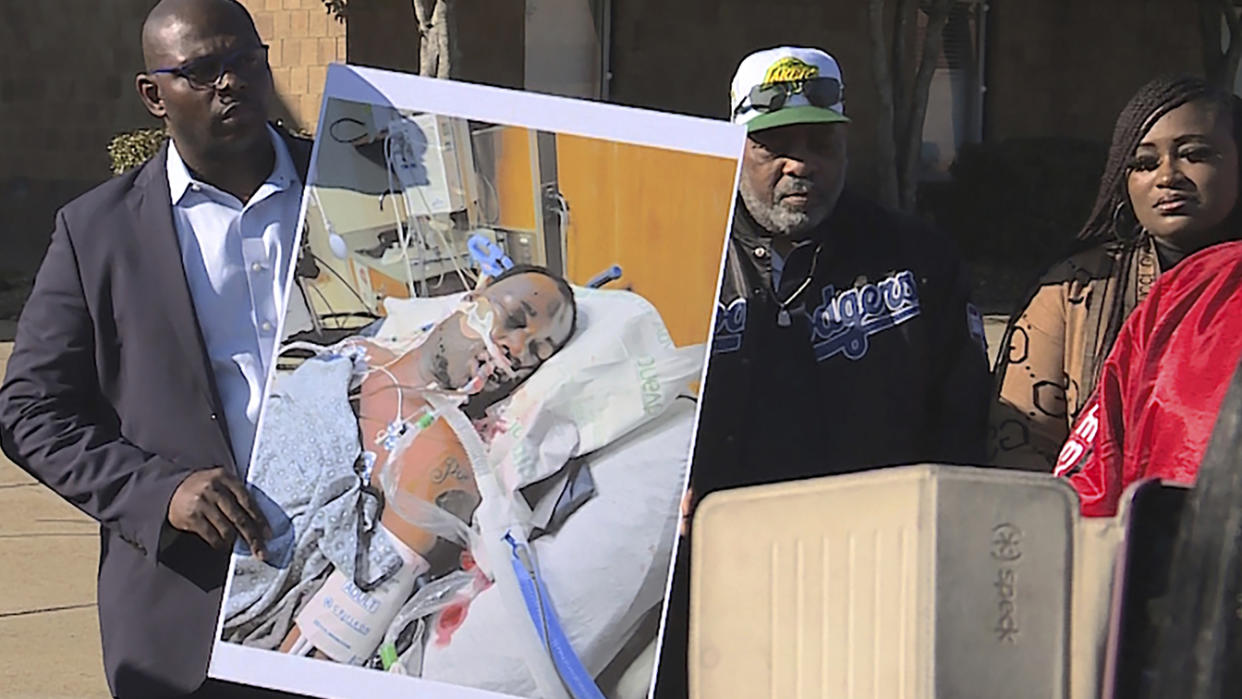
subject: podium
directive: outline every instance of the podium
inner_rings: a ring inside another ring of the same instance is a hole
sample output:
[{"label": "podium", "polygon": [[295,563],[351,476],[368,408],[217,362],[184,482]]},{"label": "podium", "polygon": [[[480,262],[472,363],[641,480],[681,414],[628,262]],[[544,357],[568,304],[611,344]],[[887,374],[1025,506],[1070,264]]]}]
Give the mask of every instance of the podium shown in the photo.
[{"label": "podium", "polygon": [[1116,518],[1081,518],[1077,496],[1065,481],[1045,474],[955,466],[915,465],[710,493],[696,511],[692,531],[689,679],[691,699],[723,699],[728,697],[966,699],[1098,699],[1103,688],[1115,563],[1124,532],[1125,506]]}]

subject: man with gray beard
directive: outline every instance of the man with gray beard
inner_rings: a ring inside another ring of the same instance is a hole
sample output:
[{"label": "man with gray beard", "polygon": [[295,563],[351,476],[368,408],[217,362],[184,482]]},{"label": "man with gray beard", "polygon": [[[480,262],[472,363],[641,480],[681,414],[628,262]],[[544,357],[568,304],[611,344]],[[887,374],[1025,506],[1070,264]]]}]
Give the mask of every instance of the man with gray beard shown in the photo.
[{"label": "man with gray beard", "polygon": [[754,53],[741,62],[732,85],[732,119],[749,130],[715,328],[700,431],[713,438],[698,440],[692,478],[697,496],[716,489],[917,462],[982,463],[989,378],[981,318],[969,301],[969,283],[949,240],[922,222],[859,197],[845,188],[848,128],[841,71],[832,56],[816,49],[782,47]]},{"label": "man with gray beard", "polygon": [[[870,202],[846,189],[847,131],[842,74],[833,56],[816,49],[782,47],[752,53],[739,64],[731,89],[732,120],[748,128],[735,215],[726,257],[686,507],[688,519],[696,500],[715,490],[920,462],[983,464],[990,379],[981,317],[969,301],[969,282],[949,240],[919,220]],[[685,647],[689,538],[680,543],[656,693],[657,697],[685,697]]]}]

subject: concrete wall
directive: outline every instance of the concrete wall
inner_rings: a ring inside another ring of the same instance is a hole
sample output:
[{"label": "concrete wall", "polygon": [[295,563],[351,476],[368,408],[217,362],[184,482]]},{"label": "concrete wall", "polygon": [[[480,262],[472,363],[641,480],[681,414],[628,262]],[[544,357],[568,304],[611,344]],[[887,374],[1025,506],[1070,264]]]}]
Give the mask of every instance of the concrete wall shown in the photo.
[{"label": "concrete wall", "polygon": [[591,4],[600,0],[526,0],[525,35],[525,89],[529,91],[590,99],[597,99],[601,96],[600,75],[601,45]]},{"label": "concrete wall", "polygon": [[846,88],[846,110],[855,119],[850,130],[850,178],[854,184],[869,188],[875,180],[874,156],[875,144],[874,115],[878,109],[878,97],[873,89],[866,24],[867,1],[827,2],[820,0],[787,0],[781,3],[707,0],[682,0],[672,3],[661,0],[628,0],[613,4],[613,26],[611,99],[620,103],[722,119],[728,118],[729,84],[738,62],[751,51],[783,44],[818,46],[832,53],[841,64]]},{"label": "concrete wall", "polygon": [[[995,141],[1013,137],[1073,136],[1108,140],[1117,112],[1136,87],[1161,70],[1201,71],[1199,35],[1191,1],[1181,0],[991,0],[988,21],[984,139]],[[627,0],[614,3],[611,99],[626,104],[719,118],[727,117],[727,87],[738,61],[750,51],[779,44],[810,45],[826,49],[840,60],[847,88],[847,110],[853,118],[850,140],[850,179],[864,189],[874,186],[875,115],[878,109],[866,23],[867,1],[787,0],[779,3],[738,0]]]},{"label": "concrete wall", "polygon": [[1036,2],[1028,0],[995,0],[991,3],[984,132],[991,141],[1017,137],[1083,137],[1109,141],[1115,119],[1127,100],[1139,86],[1162,71],[1201,73],[1203,69],[1195,3],[1184,0],[1051,0]]},{"label": "concrete wall", "polygon": [[[456,47],[452,76],[458,80],[521,89],[523,85],[524,68],[525,4],[524,0],[455,0],[452,31]],[[352,64],[413,73],[419,70],[419,37],[412,5],[409,0],[354,0],[349,7],[348,62]]]}]

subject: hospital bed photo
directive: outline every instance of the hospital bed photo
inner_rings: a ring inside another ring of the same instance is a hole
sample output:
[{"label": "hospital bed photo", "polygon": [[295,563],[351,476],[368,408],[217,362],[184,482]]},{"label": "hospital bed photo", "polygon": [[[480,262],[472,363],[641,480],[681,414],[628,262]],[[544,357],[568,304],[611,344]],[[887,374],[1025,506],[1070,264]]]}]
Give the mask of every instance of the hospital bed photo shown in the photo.
[{"label": "hospital bed photo", "polygon": [[[736,161],[331,98],[326,103],[304,208],[303,234],[276,367],[267,392],[248,481],[277,535],[262,560],[240,545],[235,549],[212,664],[215,675],[324,696],[350,695],[389,681],[412,682],[437,696],[645,698],[650,688],[690,452],[718,269],[736,173]],[[398,543],[376,534],[375,523],[400,503],[372,477],[386,466],[367,459],[370,434],[360,431],[359,382],[382,366],[365,347],[417,348],[440,329],[491,311],[476,300],[489,279],[519,265],[533,265],[569,282],[577,314],[577,327],[562,348],[481,417],[426,395],[435,419],[448,422],[466,452],[479,500],[475,509],[454,521],[437,502],[420,505],[440,543],[416,565]],[[309,637],[333,639],[349,652],[310,643]],[[383,597],[399,577],[405,586],[393,602]],[[695,200],[694,206],[668,207],[672,201]],[[653,210],[673,212],[651,224]]]}]

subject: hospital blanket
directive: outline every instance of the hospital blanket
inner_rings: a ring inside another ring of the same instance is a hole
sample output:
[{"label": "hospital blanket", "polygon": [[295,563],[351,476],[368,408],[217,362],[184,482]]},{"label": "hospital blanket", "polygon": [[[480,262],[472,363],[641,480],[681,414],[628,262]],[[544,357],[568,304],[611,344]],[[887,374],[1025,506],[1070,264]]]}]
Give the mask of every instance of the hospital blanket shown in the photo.
[{"label": "hospital blanket", "polygon": [[[356,418],[347,399],[351,363],[347,358],[331,357],[308,360],[291,373],[278,377],[261,418],[259,445],[249,474],[251,486],[277,505],[291,523],[290,551],[274,552],[269,558],[288,560],[281,568],[248,555],[237,557],[225,605],[223,640],[266,648],[276,648],[292,626],[293,615],[317,588],[332,566],[354,577],[358,535],[358,516],[364,517],[364,530],[376,523],[380,503],[362,490],[362,477],[354,470],[360,451]],[[398,569],[401,560],[383,536],[369,541],[364,568],[355,579],[370,585]]]}]

